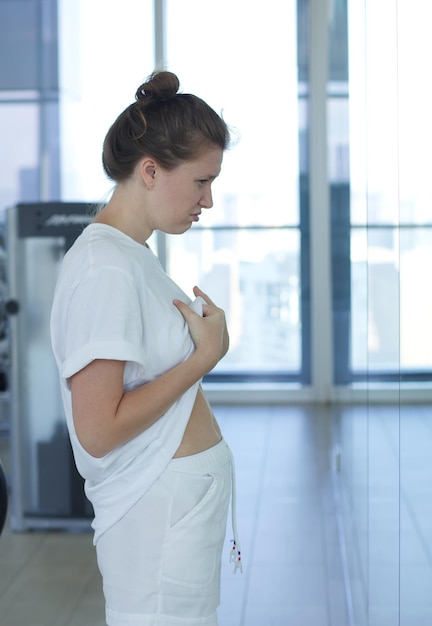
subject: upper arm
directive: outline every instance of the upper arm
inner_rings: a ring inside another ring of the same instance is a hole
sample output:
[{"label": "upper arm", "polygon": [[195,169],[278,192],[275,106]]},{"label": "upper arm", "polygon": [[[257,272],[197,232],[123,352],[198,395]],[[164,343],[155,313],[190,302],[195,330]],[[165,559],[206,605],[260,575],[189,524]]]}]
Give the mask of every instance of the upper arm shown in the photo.
[{"label": "upper arm", "polygon": [[72,398],[72,407],[75,430],[80,443],[88,453],[94,456],[103,456],[106,452],[107,439],[109,439],[109,431],[124,393],[123,378],[125,361],[96,359],[75,374],[69,379]]}]

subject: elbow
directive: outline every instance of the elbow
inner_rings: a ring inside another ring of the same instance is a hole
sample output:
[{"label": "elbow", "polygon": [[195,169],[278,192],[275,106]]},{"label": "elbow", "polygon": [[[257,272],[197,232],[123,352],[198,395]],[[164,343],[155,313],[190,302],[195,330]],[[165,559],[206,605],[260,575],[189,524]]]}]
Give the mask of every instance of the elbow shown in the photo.
[{"label": "elbow", "polygon": [[111,452],[112,448],[102,444],[99,442],[78,438],[79,442],[81,446],[89,456],[99,459],[102,458]]},{"label": "elbow", "polygon": [[96,458],[102,458],[111,452],[114,448],[114,446],[110,445],[108,441],[97,433],[82,432],[82,430],[76,429],[76,435],[80,445],[89,456]]}]

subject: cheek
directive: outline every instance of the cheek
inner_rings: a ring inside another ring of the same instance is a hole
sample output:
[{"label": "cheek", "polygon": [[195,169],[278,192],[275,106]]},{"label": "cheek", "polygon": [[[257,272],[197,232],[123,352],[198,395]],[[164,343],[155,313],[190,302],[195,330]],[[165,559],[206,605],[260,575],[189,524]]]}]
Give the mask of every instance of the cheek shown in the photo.
[{"label": "cheek", "polygon": [[178,209],[181,202],[182,196],[182,191],[180,187],[176,187],[173,189],[167,190],[164,196],[164,205],[166,209],[169,213],[175,213]]},{"label": "cheek", "polygon": [[195,208],[199,203],[202,193],[196,186],[184,181],[178,181],[176,184],[165,190],[164,197],[163,196],[164,204],[170,213],[177,213],[188,209]]}]

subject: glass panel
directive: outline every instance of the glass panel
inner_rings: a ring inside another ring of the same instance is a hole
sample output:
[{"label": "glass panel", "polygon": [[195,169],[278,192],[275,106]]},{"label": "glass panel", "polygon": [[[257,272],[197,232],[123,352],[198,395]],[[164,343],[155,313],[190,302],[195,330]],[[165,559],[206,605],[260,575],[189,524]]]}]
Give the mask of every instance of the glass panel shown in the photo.
[{"label": "glass panel", "polygon": [[432,6],[420,0],[349,1],[350,31],[350,118],[351,236],[351,366],[373,377],[390,369],[397,384],[385,387],[385,398],[394,403],[387,406],[370,404],[371,383],[366,389],[367,407],[343,407],[338,418],[338,433],[340,440],[339,484],[341,488],[342,518],[347,559],[347,580],[353,623],[380,626],[384,624],[431,624],[432,608],[430,593],[432,574],[430,545],[431,519],[430,405],[419,405],[422,396],[416,398],[414,407],[405,403],[411,388],[400,385],[403,377],[430,380],[432,368],[430,323],[432,302],[427,285],[428,269],[432,260],[431,195],[428,166],[428,152],[432,131],[430,119],[431,97],[428,81],[431,44],[428,29],[432,15]]},{"label": "glass panel", "polygon": [[397,24],[398,32],[398,91],[397,108],[399,123],[398,145],[399,171],[400,219],[403,224],[432,223],[431,205],[432,201],[432,191],[430,183],[430,147],[432,143],[432,126],[430,117],[432,108],[432,91],[427,77],[430,71],[429,66],[432,50],[432,42],[430,36],[430,26],[432,19],[432,3],[421,0],[405,0],[397,2],[398,20]]},{"label": "glass panel", "polygon": [[400,363],[400,331],[399,320],[400,300],[399,249],[399,232],[395,229],[377,229],[370,230],[359,229],[352,232],[351,239],[351,306],[352,316],[351,337],[353,370],[368,371],[398,372]]},{"label": "glass panel", "polygon": [[0,57],[3,61],[1,65],[0,78],[0,90],[20,90],[35,89],[39,87],[40,75],[40,50],[38,38],[38,30],[42,9],[38,2],[31,1],[1,0],[0,5]]},{"label": "glass panel", "polygon": [[400,231],[400,366],[403,371],[432,371],[432,326],[430,322],[432,318],[432,291],[425,287],[425,268],[432,268],[432,228],[405,228]]},{"label": "glass panel", "polygon": [[[251,4],[248,0],[208,2],[203,12],[201,0],[167,0],[167,53],[168,67],[178,74],[183,91],[195,93],[207,101],[219,112],[233,129],[238,140],[235,146],[226,154],[221,179],[215,189],[215,208],[221,208],[206,215],[205,225],[293,225],[299,223],[298,194],[298,133],[297,40],[296,1],[274,0],[269,5]],[[223,45],[224,36],[234,40],[237,54],[233,54],[233,45]],[[205,48],[200,45],[204,37]]]},{"label": "glass panel", "polygon": [[351,233],[351,367],[354,372],[389,372],[418,373],[432,370],[432,353],[424,347],[432,344],[432,333],[429,322],[432,316],[432,296],[429,290],[424,288],[424,268],[432,265],[432,228],[405,228],[400,229],[392,228],[367,230],[357,228]]},{"label": "glass panel", "polygon": [[[352,275],[352,368],[370,372],[389,371],[408,373],[431,370],[432,360],[424,346],[428,338],[424,333],[431,311],[431,305],[427,290],[421,289],[418,277],[430,259],[429,251],[431,236],[428,230],[406,228],[410,225],[430,224],[431,187],[429,183],[428,156],[432,135],[432,126],[429,122],[432,97],[424,77],[425,42],[429,41],[425,26],[432,15],[432,8],[420,1],[396,3],[392,0],[379,3],[350,3],[350,155],[351,225],[368,225],[367,243],[359,244],[362,235],[354,233],[351,239],[354,248],[351,252]],[[368,352],[361,351],[361,342],[367,332]],[[370,230],[377,224],[388,228]],[[369,315],[362,313],[365,309],[367,303]],[[365,262],[369,268],[366,275]],[[398,226],[403,227],[399,235]]]},{"label": "glass panel", "polygon": [[216,368],[217,373],[227,372],[282,371],[297,372],[301,366],[300,330],[301,323],[299,272],[299,259],[300,239],[297,229],[241,230],[213,230],[195,229],[180,237],[169,237],[169,273],[193,299],[192,288],[196,283],[210,295],[216,304],[225,310],[230,331],[230,352]]},{"label": "glass panel", "polygon": [[364,224],[367,216],[368,224],[431,222],[430,208],[432,193],[429,181],[429,156],[432,137],[432,126],[429,122],[432,105],[432,92],[424,76],[424,65],[420,59],[427,59],[431,47],[428,26],[432,17],[432,6],[420,0],[397,2],[387,0],[380,2],[351,2],[350,59],[351,178],[352,196],[351,218],[354,224]]},{"label": "glass panel", "polygon": [[36,201],[39,197],[39,108],[37,104],[5,104],[0,104],[0,134],[2,145],[5,149],[0,150],[0,170],[2,174],[0,178],[0,220],[4,220],[4,210],[20,201]]},{"label": "glass panel", "polygon": [[[106,201],[114,184],[104,176],[101,163],[101,156],[103,140],[108,129],[120,112],[134,101],[135,92],[139,84],[154,70],[153,45],[153,0],[124,0],[120,3],[97,0],[79,3],[79,9],[67,0],[60,0],[60,66],[62,90],[61,97],[61,147],[62,201]],[[73,34],[73,45],[69,45]]]},{"label": "glass panel", "polygon": [[351,256],[350,260],[351,278],[351,290],[350,313],[351,320],[350,331],[350,370],[366,372],[368,365],[368,302],[367,279],[368,268],[367,263],[368,256],[367,241],[367,233],[366,229],[357,229],[351,232]]},{"label": "glass panel", "polygon": [[399,223],[398,184],[399,165],[398,156],[398,108],[396,3],[392,0],[384,0],[380,2],[350,2],[349,57],[350,97],[350,177],[352,198],[351,205],[351,219],[353,224],[367,224]]},{"label": "glass panel", "polygon": [[[297,56],[297,1],[274,0],[266,7],[243,0],[233,3],[228,0],[206,3],[212,6],[211,19],[202,10],[202,0],[167,0],[167,67],[179,75],[182,91],[196,93],[221,113],[233,132],[234,144],[224,157],[221,176],[214,184],[214,206],[184,238],[168,238],[169,273],[189,292],[196,282],[226,311],[231,335],[230,352],[215,370],[216,375],[226,372],[257,376],[282,372],[297,375],[302,366],[301,335],[299,200],[299,99]],[[197,33],[205,37],[206,47],[197,54]],[[235,55],[232,45],[220,45],[224,34],[235,39]],[[261,227],[298,227],[291,230],[266,229]],[[306,112],[302,128],[307,129]]]}]

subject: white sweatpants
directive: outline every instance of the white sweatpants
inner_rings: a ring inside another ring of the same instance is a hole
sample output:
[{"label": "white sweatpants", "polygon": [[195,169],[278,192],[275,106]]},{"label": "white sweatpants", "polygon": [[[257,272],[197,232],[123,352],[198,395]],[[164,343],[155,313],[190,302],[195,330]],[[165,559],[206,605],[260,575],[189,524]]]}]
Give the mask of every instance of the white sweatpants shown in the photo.
[{"label": "white sweatpants", "polygon": [[99,567],[102,575],[106,606],[106,618],[108,626],[217,626],[216,610],[220,600],[220,579],[221,555],[225,534],[232,479],[232,454],[223,439],[219,444],[199,454],[173,459],[166,470],[151,488],[117,524],[101,536],[96,546]]}]

